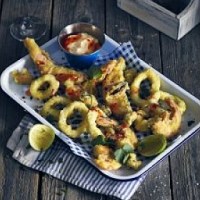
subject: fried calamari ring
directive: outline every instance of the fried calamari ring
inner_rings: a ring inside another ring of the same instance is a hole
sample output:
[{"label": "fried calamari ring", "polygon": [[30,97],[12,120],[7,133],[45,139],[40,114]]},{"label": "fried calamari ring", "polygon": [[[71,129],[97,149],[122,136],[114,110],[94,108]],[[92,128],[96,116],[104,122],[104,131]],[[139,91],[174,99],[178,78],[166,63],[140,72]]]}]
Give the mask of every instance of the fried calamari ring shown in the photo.
[{"label": "fried calamari ring", "polygon": [[175,102],[175,101],[170,98],[165,100],[169,107],[170,107],[171,111],[165,111],[159,115],[154,117],[154,121],[152,124],[151,129],[154,135],[155,134],[159,134],[163,135],[167,138],[170,138],[174,136],[178,133],[179,130],[181,125],[182,115],[180,110]]},{"label": "fried calamari ring", "polygon": [[35,98],[41,100],[45,100],[49,98],[54,95],[57,91],[59,87],[59,83],[53,75],[47,74],[48,75],[44,75],[36,79],[31,83],[30,88],[30,92],[33,98]]},{"label": "fried calamari ring", "polygon": [[45,117],[49,117],[52,118],[52,119],[57,121],[59,117],[60,111],[70,103],[72,102],[67,98],[63,96],[55,96],[51,98],[50,98],[44,105],[40,113],[41,113],[41,115]]},{"label": "fried calamari ring", "polygon": [[160,91],[160,99],[165,101],[165,100],[170,98],[170,99],[174,100],[174,101],[177,105],[182,114],[184,113],[186,109],[186,105],[184,101],[180,98],[176,96],[175,96],[163,91]]},{"label": "fried calamari ring", "polygon": [[[70,104],[61,111],[59,117],[58,126],[60,129],[62,131],[67,135],[72,138],[76,138],[80,136],[82,133],[86,131],[87,125],[85,121],[86,115],[87,117],[88,110],[87,106],[83,103],[79,101],[74,101],[74,102]],[[68,121],[71,116],[76,112],[74,111],[78,111],[82,116],[82,121],[76,129],[73,129],[71,124],[68,124]]]},{"label": "fried calamari ring", "polygon": [[95,139],[97,136],[102,135],[103,135],[103,133],[99,127],[98,129],[96,122],[98,115],[98,113],[96,111],[92,110],[90,110],[87,115],[86,117],[87,127],[87,132],[91,135],[92,139]]},{"label": "fried calamari ring", "polygon": [[[131,85],[130,90],[131,90],[130,94],[132,99],[135,104],[142,107],[149,104],[150,103],[155,103],[159,100],[160,96],[159,90],[160,88],[160,79],[158,75],[151,69],[147,69],[147,70],[141,72],[136,76]],[[147,78],[151,83],[150,94],[148,98],[146,99],[142,99],[140,96],[140,86],[142,82],[142,81],[146,80]]]}]

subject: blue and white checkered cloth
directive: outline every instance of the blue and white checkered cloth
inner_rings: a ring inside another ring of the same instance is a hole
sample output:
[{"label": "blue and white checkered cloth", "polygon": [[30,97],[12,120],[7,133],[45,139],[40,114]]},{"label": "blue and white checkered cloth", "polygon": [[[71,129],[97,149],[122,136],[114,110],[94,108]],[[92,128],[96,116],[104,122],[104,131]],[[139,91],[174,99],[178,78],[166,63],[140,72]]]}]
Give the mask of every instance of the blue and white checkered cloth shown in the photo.
[{"label": "blue and white checkered cloth", "polygon": [[[124,200],[129,200],[133,195],[145,177],[145,174],[137,179],[128,181],[120,181],[109,178],[102,174],[92,166],[84,159],[87,159],[88,155],[83,146],[79,145],[69,138],[64,142],[57,138],[51,147],[48,151],[40,152],[34,151],[30,146],[28,142],[28,135],[29,129],[34,125],[32,124],[39,123],[29,115],[26,115],[22,120],[19,125],[15,130],[9,140],[7,144],[8,148],[13,151],[13,158],[20,162],[22,164],[26,166],[48,174],[52,176],[90,191],[118,198]],[[133,47],[130,42],[128,42],[123,44],[116,49],[110,54],[99,58],[95,64],[103,64],[108,60],[116,58],[120,56],[124,57],[128,66],[137,68],[138,72],[143,69],[135,52]]]}]

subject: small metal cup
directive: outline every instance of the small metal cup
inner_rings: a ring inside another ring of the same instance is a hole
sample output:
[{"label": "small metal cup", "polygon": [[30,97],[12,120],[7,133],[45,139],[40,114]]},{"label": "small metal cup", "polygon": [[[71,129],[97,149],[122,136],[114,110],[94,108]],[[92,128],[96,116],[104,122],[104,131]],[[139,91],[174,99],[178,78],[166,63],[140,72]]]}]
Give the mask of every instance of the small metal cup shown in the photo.
[{"label": "small metal cup", "polygon": [[[71,24],[63,28],[60,33],[58,37],[58,42],[61,48],[64,52],[69,63],[71,67],[82,69],[86,69],[90,67],[97,58],[102,47],[105,41],[105,36],[103,32],[97,27],[91,24],[85,23],[74,23],[76,24]],[[67,51],[62,45],[62,39],[67,35],[76,34],[79,33],[86,33],[92,36],[98,40],[100,45],[100,48],[94,52],[87,54],[81,55],[73,54]]]}]

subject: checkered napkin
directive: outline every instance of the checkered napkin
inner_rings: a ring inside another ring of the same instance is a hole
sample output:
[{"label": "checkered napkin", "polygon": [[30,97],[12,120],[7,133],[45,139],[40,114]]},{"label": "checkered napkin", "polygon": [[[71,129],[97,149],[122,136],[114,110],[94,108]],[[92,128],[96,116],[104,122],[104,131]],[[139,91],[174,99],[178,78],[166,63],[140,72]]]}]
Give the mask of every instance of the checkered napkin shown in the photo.
[{"label": "checkered napkin", "polygon": [[[29,129],[34,125],[32,124],[39,123],[29,115],[26,115],[22,120],[19,125],[14,131],[7,144],[8,148],[13,151],[13,158],[20,162],[22,164],[26,166],[46,173],[52,176],[73,184],[80,187],[90,191],[118,198],[124,200],[130,199],[137,189],[140,184],[144,179],[145,175],[142,176],[137,179],[128,181],[120,181],[109,178],[102,174],[90,164],[85,160],[90,160],[91,158],[88,146],[84,144],[75,142],[69,138],[64,135],[62,138],[64,142],[57,138],[51,147],[48,151],[40,152],[34,151],[30,146],[28,142],[28,135]],[[97,65],[104,64],[108,60],[116,58],[120,56],[124,57],[128,66],[134,67],[139,71],[143,69],[131,43],[128,42],[121,45],[110,54],[99,57],[95,64]]]}]

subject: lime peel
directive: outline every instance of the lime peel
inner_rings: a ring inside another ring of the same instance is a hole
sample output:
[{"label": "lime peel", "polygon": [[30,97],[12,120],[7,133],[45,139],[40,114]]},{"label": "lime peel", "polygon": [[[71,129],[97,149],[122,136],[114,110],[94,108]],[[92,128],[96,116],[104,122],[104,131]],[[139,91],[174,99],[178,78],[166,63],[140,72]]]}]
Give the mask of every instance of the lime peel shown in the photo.
[{"label": "lime peel", "polygon": [[55,138],[55,134],[53,130],[53,129],[46,125],[42,124],[34,124],[29,131],[29,133],[28,137],[30,145],[34,150],[39,151],[44,151],[48,149],[52,144]]},{"label": "lime peel", "polygon": [[167,140],[165,136],[161,135],[151,135],[144,138],[139,142],[138,147],[137,149],[140,154],[146,157],[150,157],[155,156],[159,154],[164,151],[167,145]]}]

